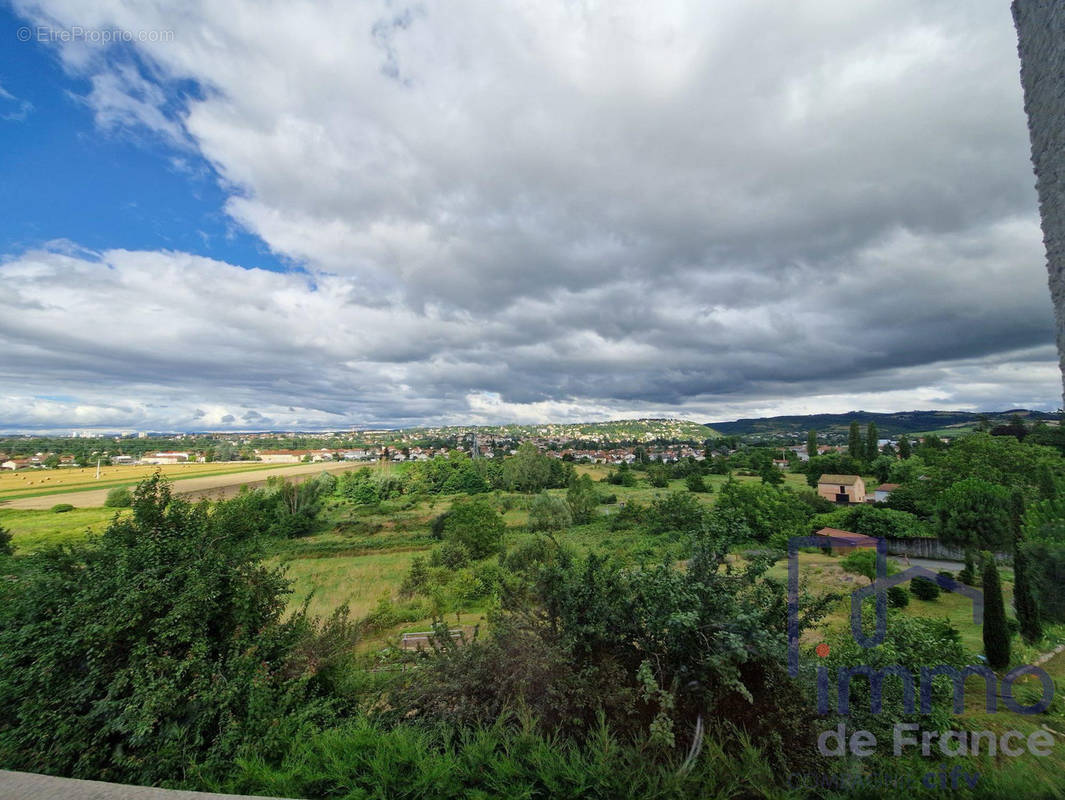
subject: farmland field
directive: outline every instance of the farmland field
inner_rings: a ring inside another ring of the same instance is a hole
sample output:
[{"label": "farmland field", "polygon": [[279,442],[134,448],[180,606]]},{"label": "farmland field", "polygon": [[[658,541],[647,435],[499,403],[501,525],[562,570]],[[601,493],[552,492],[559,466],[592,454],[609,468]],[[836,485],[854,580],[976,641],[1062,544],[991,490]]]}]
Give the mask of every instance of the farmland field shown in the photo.
[{"label": "farmland field", "polygon": [[46,509],[58,503],[69,503],[81,508],[102,507],[109,489],[122,486],[131,486],[158,471],[174,483],[174,493],[192,496],[206,495],[219,496],[219,490],[262,481],[273,475],[292,476],[314,475],[324,470],[333,472],[356,468],[357,464],[328,462],[312,464],[265,464],[254,462],[227,462],[219,463],[101,467],[101,479],[95,480],[95,468],[20,471],[0,475],[0,508]]}]

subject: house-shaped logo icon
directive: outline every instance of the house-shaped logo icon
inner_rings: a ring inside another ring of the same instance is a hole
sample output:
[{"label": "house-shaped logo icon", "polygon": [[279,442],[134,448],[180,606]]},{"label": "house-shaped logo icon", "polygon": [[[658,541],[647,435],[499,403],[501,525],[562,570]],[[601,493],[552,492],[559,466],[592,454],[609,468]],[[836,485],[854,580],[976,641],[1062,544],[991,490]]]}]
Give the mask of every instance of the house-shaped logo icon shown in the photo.
[{"label": "house-shaped logo icon", "polygon": [[[869,585],[855,590],[851,595],[851,631],[856,642],[866,648],[875,647],[884,641],[887,631],[887,590],[919,577],[930,580],[945,590],[968,597],[972,602],[973,623],[982,625],[984,607],[983,592],[921,566],[913,566],[889,577],[887,573],[887,541],[879,537],[876,541],[876,580]],[[825,539],[819,536],[791,537],[788,546],[788,660],[789,674],[797,677],[799,670],[799,575],[798,550],[804,547],[824,547]],[[862,625],[862,603],[871,596],[875,598],[875,627],[872,633],[866,635]],[[865,547],[859,542],[833,541],[832,547]]]}]

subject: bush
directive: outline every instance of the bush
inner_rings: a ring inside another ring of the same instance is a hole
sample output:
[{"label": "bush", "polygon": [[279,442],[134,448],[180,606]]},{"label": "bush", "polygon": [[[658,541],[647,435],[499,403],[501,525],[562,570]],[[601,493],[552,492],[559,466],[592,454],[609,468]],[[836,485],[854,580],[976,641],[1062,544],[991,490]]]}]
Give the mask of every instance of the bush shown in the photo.
[{"label": "bush", "polygon": [[923,577],[915,577],[911,583],[911,588],[912,594],[920,600],[929,601],[934,601],[940,596],[940,587],[933,581]]},{"label": "bush", "polygon": [[132,503],[132,495],[128,487],[116,487],[109,491],[104,502],[104,506],[110,508],[123,508],[130,507]]},{"label": "bush", "polygon": [[618,501],[617,495],[613,493],[601,496],[600,501],[603,504],[609,505],[616,504]]},{"label": "bush", "polygon": [[448,540],[431,552],[429,564],[433,566],[442,566],[454,570],[464,567],[471,561],[471,555],[469,550],[462,542]]},{"label": "bush", "polygon": [[72,511],[76,508],[72,505],[67,503],[63,503],[52,506],[50,510],[54,513],[64,513]]},{"label": "bush", "polygon": [[[7,768],[149,785],[180,780],[192,764],[230,764],[240,749],[251,742],[273,743],[295,734],[295,720],[329,719],[328,704],[318,698],[330,690],[328,661],[316,644],[313,665],[300,649],[314,630],[302,613],[285,614],[288,584],[280,571],[262,565],[255,541],[260,533],[220,502],[214,512],[171,498],[169,486],[158,476],[138,485],[132,501],[133,514],[113,521],[97,541],[30,555],[17,593],[5,593],[0,641],[0,762]],[[354,642],[337,640],[336,652],[348,650]]]},{"label": "bush", "polygon": [[12,536],[11,532],[0,525],[0,556],[11,556],[14,552],[14,547],[12,543],[13,536]]},{"label": "bush", "polygon": [[530,508],[528,523],[529,530],[534,532],[547,531],[557,531],[569,527],[573,521],[570,510],[570,505],[561,498],[542,493],[535,497]]},{"label": "bush", "polygon": [[[870,583],[874,582],[877,578],[876,569],[877,552],[873,550],[864,548],[855,550],[847,555],[840,561],[840,565],[845,571],[861,575],[869,579]],[[899,570],[895,563],[889,560],[886,563],[887,575],[897,574]]]},{"label": "bush", "polygon": [[647,515],[648,526],[651,532],[660,533],[671,531],[691,532],[700,528],[704,518],[704,508],[697,499],[687,492],[675,491],[663,498],[656,498],[652,503]]},{"label": "bush", "polygon": [[910,592],[903,586],[897,585],[889,588],[887,594],[888,603],[891,607],[898,608],[902,608],[908,606],[910,599]]},{"label": "bush", "polygon": [[690,492],[703,493],[712,491],[712,488],[707,485],[700,473],[694,472],[687,476],[685,480],[686,486]]}]

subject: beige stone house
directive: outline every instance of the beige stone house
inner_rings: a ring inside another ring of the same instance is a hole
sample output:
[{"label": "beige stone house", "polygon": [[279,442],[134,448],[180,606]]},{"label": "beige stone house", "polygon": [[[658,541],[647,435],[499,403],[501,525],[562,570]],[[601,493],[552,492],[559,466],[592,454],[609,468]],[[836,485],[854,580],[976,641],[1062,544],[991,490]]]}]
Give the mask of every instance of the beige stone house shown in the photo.
[{"label": "beige stone house", "polygon": [[866,491],[863,479],[857,475],[847,475],[825,474],[819,478],[817,490],[819,496],[836,503],[866,503]]}]

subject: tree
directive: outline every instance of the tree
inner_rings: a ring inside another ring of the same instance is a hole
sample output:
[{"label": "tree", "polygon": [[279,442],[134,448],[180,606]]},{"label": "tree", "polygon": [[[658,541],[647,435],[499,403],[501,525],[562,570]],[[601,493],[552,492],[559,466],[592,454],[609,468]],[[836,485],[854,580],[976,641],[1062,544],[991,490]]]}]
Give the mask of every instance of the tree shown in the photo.
[{"label": "tree", "polygon": [[862,442],[859,424],[857,420],[853,420],[850,424],[848,448],[848,453],[850,457],[856,460],[860,460],[864,459],[865,455]]},{"label": "tree", "polygon": [[475,559],[483,558],[499,550],[505,530],[505,523],[492,502],[483,496],[477,496],[467,500],[461,500],[454,504],[444,519],[442,530],[443,536],[446,540],[453,540],[465,545]]},{"label": "tree", "polygon": [[0,525],[0,556],[11,556],[14,552],[14,545],[12,544],[13,536],[9,530]]},{"label": "tree", "polygon": [[579,524],[585,524],[592,521],[599,503],[599,498],[591,478],[587,473],[578,477],[574,476],[571,480],[567,492],[566,498],[573,522]]},{"label": "tree", "polygon": [[44,460],[43,464],[46,468],[53,469],[58,467],[60,463],[60,459],[58,455],[54,453],[50,453]]},{"label": "tree", "polygon": [[561,498],[542,493],[534,498],[530,508],[528,523],[529,530],[534,532],[562,530],[570,526],[573,520],[567,502]]},{"label": "tree", "polygon": [[774,485],[779,485],[784,483],[784,478],[781,470],[771,462],[763,465],[759,471],[763,484]]},{"label": "tree", "polygon": [[686,486],[690,492],[703,493],[710,491],[704,480],[703,476],[697,472],[691,472],[685,480]]},{"label": "tree", "polygon": [[936,508],[936,515],[939,537],[946,542],[977,549],[985,549],[1000,552],[1012,544],[1009,510],[1009,493],[1007,489],[977,478],[967,478],[952,485],[941,495]]},{"label": "tree", "polygon": [[817,444],[817,433],[815,429],[810,429],[807,435],[807,442],[806,444],[808,457],[812,458],[818,455]]},{"label": "tree", "polygon": [[512,491],[534,494],[548,488],[563,488],[568,480],[568,473],[564,476],[560,483],[555,480],[555,470],[572,470],[571,466],[539,453],[536,445],[530,442],[525,442],[518,449],[516,455],[504,461],[502,478],[505,487]]},{"label": "tree", "polygon": [[670,478],[670,470],[669,466],[663,463],[649,465],[647,468],[647,480],[651,487],[658,488],[664,488],[668,486]]},{"label": "tree", "polygon": [[1015,488],[1010,497],[1010,519],[1013,537],[1014,581],[1014,606],[1022,637],[1029,645],[1042,639],[1043,633],[1038,606],[1032,591],[1027,556],[1023,547],[1024,494],[1022,490]]},{"label": "tree", "polygon": [[874,421],[870,421],[867,427],[865,459],[871,462],[876,459],[879,454],[877,425]]},{"label": "tree", "polygon": [[997,670],[1005,669],[1010,663],[1010,635],[1005,610],[1000,580],[995,559],[992,554],[985,552],[983,574],[983,592],[984,604],[983,639],[985,654],[991,667]]},{"label": "tree", "polygon": [[899,457],[904,460],[910,458],[912,452],[910,443],[905,434],[900,436],[898,443],[898,449]]}]

